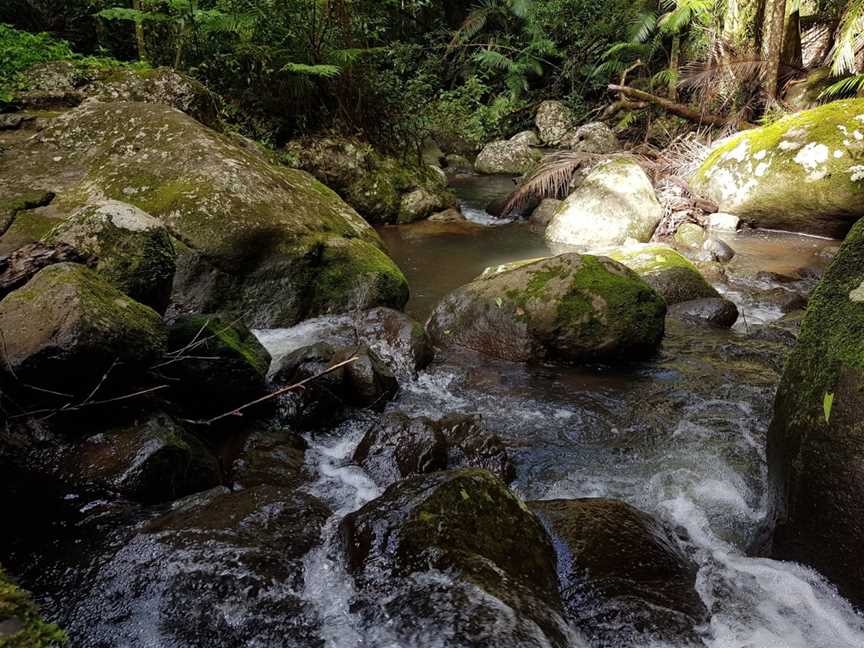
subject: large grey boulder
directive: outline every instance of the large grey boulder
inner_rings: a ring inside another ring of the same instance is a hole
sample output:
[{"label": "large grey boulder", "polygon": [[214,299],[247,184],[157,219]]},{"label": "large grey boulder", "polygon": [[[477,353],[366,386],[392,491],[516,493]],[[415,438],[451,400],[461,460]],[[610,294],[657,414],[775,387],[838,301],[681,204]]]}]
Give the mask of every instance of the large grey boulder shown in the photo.
[{"label": "large grey boulder", "polygon": [[477,173],[491,175],[497,174],[522,175],[533,169],[542,156],[540,152],[523,141],[509,141],[503,140],[489,143],[482,150],[475,161],[474,168]]},{"label": "large grey boulder", "polygon": [[602,155],[615,153],[621,150],[621,145],[617,137],[610,127],[601,122],[592,122],[583,125],[563,137],[562,143],[572,150],[582,152]]},{"label": "large grey boulder", "polygon": [[541,103],[536,113],[535,122],[540,138],[546,145],[551,146],[561,145],[568,135],[577,127],[569,108],[562,101],[549,100]]},{"label": "large grey boulder", "polygon": [[567,198],[546,229],[545,237],[549,242],[588,248],[621,245],[633,238],[636,242],[646,242],[650,240],[664,213],[650,179],[636,162],[628,158],[621,157],[607,160],[594,167],[580,187]]}]

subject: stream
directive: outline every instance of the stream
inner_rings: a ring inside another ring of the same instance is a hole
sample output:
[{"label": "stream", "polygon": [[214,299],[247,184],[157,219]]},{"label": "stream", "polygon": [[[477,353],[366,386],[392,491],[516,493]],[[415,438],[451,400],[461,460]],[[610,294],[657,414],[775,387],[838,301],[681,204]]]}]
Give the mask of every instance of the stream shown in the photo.
[{"label": "stream", "polygon": [[[736,280],[719,287],[745,314],[733,330],[716,330],[669,320],[664,345],[655,358],[625,366],[568,367],[505,363],[464,351],[440,354],[427,370],[401,378],[401,392],[385,410],[436,419],[453,412],[478,413],[507,446],[518,474],[511,488],[524,500],[606,497],[622,500],[664,519],[687,541],[687,550],[699,566],[697,590],[710,613],[710,621],[698,629],[700,645],[712,648],[861,648],[864,644],[864,620],[817,573],[798,565],[747,556],[766,513],[766,432],[783,363],[792,340],[776,302],[759,297],[788,285],[783,278],[806,267],[818,273],[828,262],[837,242],[786,234],[754,232],[723,237],[739,253],[731,266]],[[382,487],[351,461],[354,449],[377,414],[362,412],[330,430],[307,434],[306,468],[313,478],[301,488],[330,505],[320,540],[300,557],[303,577],[289,588],[296,601],[296,627],[316,638],[310,644],[283,638],[285,646],[323,645],[329,648],[446,648],[448,630],[437,620],[413,617],[411,631],[371,621],[357,609],[353,581],[336,546],[340,520],[384,492]],[[431,223],[381,228],[380,232],[413,289],[407,312],[422,323],[442,296],[496,264],[550,254],[541,234],[522,222],[496,223],[482,208],[513,188],[510,179],[464,180],[457,185],[467,223]],[[80,578],[97,583],[96,601],[69,601],[79,593],[60,582],[69,575],[54,559],[30,561],[29,582],[48,611],[94,640],[77,646],[190,646],[159,628],[153,614],[167,595],[150,582],[135,585],[147,594],[134,612],[111,610],[126,586],[120,583],[148,560],[162,560],[149,541],[122,549],[124,571],[107,573],[100,567]],[[628,627],[602,627],[573,628],[573,648],[685,648],[693,643],[648,643]],[[256,332],[275,360],[326,335],[326,319],[287,329]],[[140,522],[152,513],[113,511],[105,515],[106,538],[131,516]],[[57,555],[90,550],[87,542],[56,542]],[[106,503],[90,502],[80,512],[98,511]],[[239,569],[233,560],[226,563],[226,577]],[[234,615],[257,614],[258,610],[231,609]],[[445,582],[448,575],[430,572],[427,577]],[[163,568],[167,574],[181,563],[168,561]],[[585,599],[585,617],[590,617],[592,601]],[[389,596],[398,602],[401,584]],[[221,555],[218,543],[205,549]]]}]

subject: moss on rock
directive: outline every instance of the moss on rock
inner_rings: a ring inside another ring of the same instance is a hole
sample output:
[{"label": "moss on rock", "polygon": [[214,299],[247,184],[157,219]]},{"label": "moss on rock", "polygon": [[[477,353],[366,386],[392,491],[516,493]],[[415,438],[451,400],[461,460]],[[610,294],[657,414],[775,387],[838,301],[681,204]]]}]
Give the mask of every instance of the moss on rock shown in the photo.
[{"label": "moss on rock", "polygon": [[67,637],[61,629],[44,621],[28,593],[15,584],[0,566],[0,648],[57,648],[67,644]]},{"label": "moss on rock", "polygon": [[725,141],[715,148],[692,179],[692,187],[718,203],[721,211],[733,213],[754,226],[804,232],[837,237],[844,235],[856,220],[864,216],[864,99],[850,99],[832,103],[788,116],[766,127],[748,130]]},{"label": "moss on rock", "polygon": [[610,258],[620,262],[635,272],[663,297],[668,305],[699,299],[719,298],[720,294],[707,282],[695,266],[683,256],[671,248],[661,245],[646,245],[620,248],[609,252]]}]

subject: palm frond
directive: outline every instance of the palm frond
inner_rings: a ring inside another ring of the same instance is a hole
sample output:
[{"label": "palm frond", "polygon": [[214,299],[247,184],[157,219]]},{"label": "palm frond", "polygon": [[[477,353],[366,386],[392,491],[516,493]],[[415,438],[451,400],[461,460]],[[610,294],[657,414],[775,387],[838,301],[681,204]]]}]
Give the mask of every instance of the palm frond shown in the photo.
[{"label": "palm frond", "polygon": [[526,180],[521,184],[513,194],[504,209],[505,215],[521,207],[532,199],[541,200],[545,198],[563,198],[568,193],[578,171],[601,158],[597,154],[569,151],[565,151],[548,155],[543,158],[538,166]]}]

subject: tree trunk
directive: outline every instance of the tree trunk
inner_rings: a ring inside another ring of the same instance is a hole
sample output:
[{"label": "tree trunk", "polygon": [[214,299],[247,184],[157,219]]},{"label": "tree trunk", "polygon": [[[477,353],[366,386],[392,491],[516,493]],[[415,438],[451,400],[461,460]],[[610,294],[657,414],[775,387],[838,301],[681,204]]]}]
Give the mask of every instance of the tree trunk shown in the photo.
[{"label": "tree trunk", "polygon": [[762,56],[765,67],[764,86],[769,102],[777,99],[779,88],[779,79],[780,67],[783,51],[783,44],[786,20],[786,0],[766,0],[763,23]]},{"label": "tree trunk", "polygon": [[759,50],[762,27],[762,0],[727,0],[727,8],[725,14],[723,29],[723,39],[734,48],[738,59],[754,58]]},{"label": "tree trunk", "polygon": [[801,29],[800,10],[796,9],[788,13],[785,23],[783,46],[781,61],[785,65],[790,67],[799,69],[803,68],[803,55]]},{"label": "tree trunk", "polygon": [[[135,20],[135,33],[138,52],[138,57],[141,62],[148,62],[144,25],[142,20]],[[144,10],[142,0],[133,0],[133,9],[139,12],[143,12]]]},{"label": "tree trunk", "polygon": [[680,63],[681,45],[681,36],[676,33],[673,37],[669,68],[671,76],[669,84],[669,95],[671,100],[677,102],[678,100],[678,87]]}]

